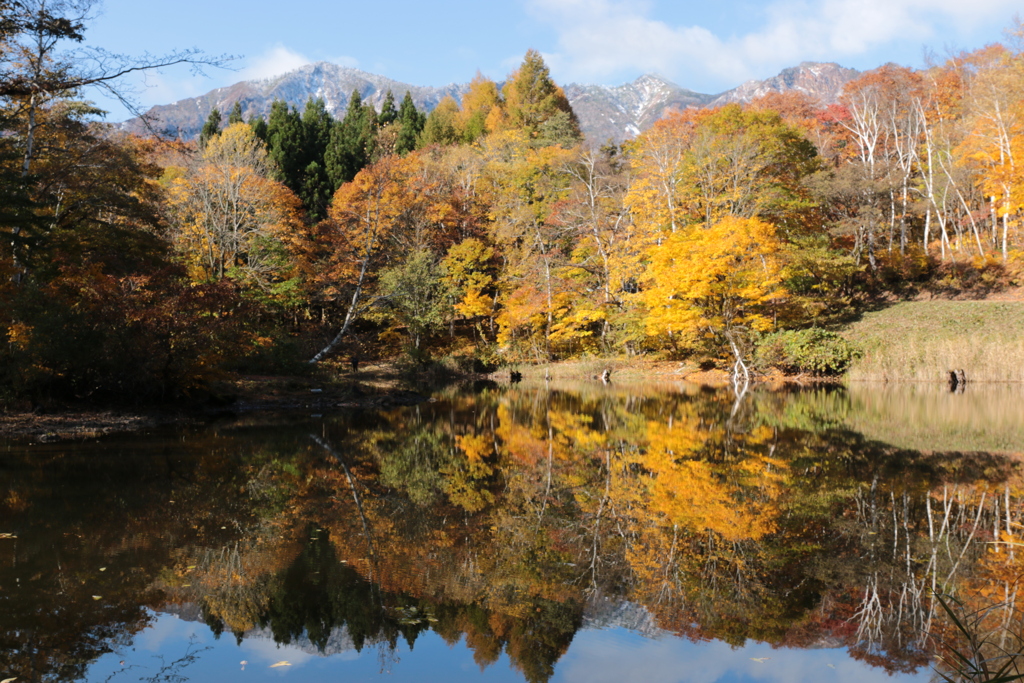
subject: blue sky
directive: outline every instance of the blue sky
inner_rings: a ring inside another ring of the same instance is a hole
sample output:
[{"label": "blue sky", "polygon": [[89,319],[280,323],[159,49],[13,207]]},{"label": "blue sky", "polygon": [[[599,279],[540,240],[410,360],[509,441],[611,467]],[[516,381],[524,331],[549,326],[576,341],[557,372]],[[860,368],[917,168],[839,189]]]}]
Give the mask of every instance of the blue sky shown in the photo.
[{"label": "blue sky", "polygon": [[[952,50],[973,49],[1002,39],[1020,5],[1019,0],[721,0],[531,0],[426,2],[422,0],[247,0],[240,2],[181,0],[163,3],[135,0],[105,0],[87,32],[87,42],[123,54],[161,53],[194,46],[211,54],[239,54],[234,71],[214,70],[205,79],[180,68],[148,76],[138,98],[147,105],[176,101],[248,78],[274,76],[311,61],[327,60],[421,86],[468,81],[477,70],[499,81],[517,65],[529,47],[544,53],[556,81],[618,85],[648,72],[661,74],[682,86],[705,92],[719,92],[752,78],[766,78],[802,61],[832,61],[866,70],[890,61],[914,67],[923,66],[928,49],[940,58]],[[99,99],[111,112],[110,120],[123,119],[123,110]]]}]

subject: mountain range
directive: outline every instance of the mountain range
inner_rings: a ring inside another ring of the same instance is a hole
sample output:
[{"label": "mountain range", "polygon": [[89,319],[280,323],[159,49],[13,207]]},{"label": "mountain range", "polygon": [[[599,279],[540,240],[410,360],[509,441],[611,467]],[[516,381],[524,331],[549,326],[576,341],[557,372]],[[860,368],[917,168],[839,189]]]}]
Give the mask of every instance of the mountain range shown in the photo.
[{"label": "mountain range", "polygon": [[[599,142],[611,139],[617,142],[636,136],[670,111],[694,107],[718,106],[732,102],[746,102],[770,92],[800,91],[826,104],[835,102],[847,82],[858,76],[860,72],[831,63],[805,62],[766,80],[752,80],[720,94],[704,94],[683,88],[659,76],[645,75],[628,84],[612,86],[569,84],[564,89],[588,139]],[[268,115],[273,100],[281,99],[300,109],[311,96],[323,99],[328,110],[336,117],[343,117],[352,92],[358,90],[363,99],[379,109],[388,91],[393,93],[397,102],[408,91],[419,108],[430,112],[447,95],[459,100],[468,89],[468,83],[433,87],[411,85],[366,72],[325,62],[317,62],[269,79],[244,81],[171,104],[155,106],[148,111],[154,128],[187,139],[196,137],[213,107],[225,115],[240,101],[245,119]],[[144,129],[138,118],[120,124],[122,128],[141,133]]]}]

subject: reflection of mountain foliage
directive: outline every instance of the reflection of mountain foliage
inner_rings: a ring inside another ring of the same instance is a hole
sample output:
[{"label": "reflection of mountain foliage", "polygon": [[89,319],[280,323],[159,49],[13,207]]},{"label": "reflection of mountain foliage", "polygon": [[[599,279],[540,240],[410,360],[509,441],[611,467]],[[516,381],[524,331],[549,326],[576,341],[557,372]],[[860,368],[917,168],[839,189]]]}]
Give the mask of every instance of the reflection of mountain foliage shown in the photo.
[{"label": "reflection of mountain foliage", "polygon": [[[9,491],[3,504],[20,533],[16,571],[8,568],[0,539],[0,587],[33,572],[40,590],[0,594],[6,669],[25,672],[27,653],[16,633],[50,631],[51,662],[40,667],[70,679],[83,673],[91,660],[146,624],[141,605],[156,604],[163,590],[177,603],[198,604],[214,632],[265,628],[281,643],[307,640],[321,650],[343,631],[357,648],[376,646],[386,652],[430,629],[452,644],[464,639],[480,666],[492,665],[504,652],[528,681],[546,681],[582,622],[583,605],[594,599],[627,600],[647,610],[659,628],[698,640],[717,638],[738,646],[748,639],[789,646],[847,646],[857,656],[891,671],[912,671],[924,664],[944,624],[930,592],[943,589],[974,605],[1012,585],[1024,557],[1007,544],[1020,531],[1022,482],[1014,462],[995,455],[926,454],[887,447],[843,427],[851,404],[842,390],[809,390],[790,396],[762,393],[737,408],[728,394],[699,391],[654,395],[615,386],[586,392],[522,388],[466,394],[453,391],[417,409],[327,420],[313,439],[302,425],[205,433],[154,458],[95,459],[60,453],[0,480]],[[67,596],[81,619],[56,626],[56,592],[71,570],[88,577],[95,566],[109,566],[104,582],[137,567],[130,579],[97,587],[91,578]],[[120,559],[123,547],[142,547],[145,559]],[[55,540],[68,528],[86,541]],[[62,546],[60,569],[48,547]],[[176,538],[176,548],[166,551],[162,538]]]}]

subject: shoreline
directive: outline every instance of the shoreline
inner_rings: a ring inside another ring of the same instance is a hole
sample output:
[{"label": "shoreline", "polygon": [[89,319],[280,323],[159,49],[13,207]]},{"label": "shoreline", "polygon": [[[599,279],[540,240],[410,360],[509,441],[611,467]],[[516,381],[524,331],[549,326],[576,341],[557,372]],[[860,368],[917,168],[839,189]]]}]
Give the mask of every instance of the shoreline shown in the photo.
[{"label": "shoreline", "polygon": [[[429,400],[429,395],[407,388],[413,383],[436,383],[442,378],[427,376],[401,376],[390,363],[382,363],[354,373],[343,373],[329,381],[297,376],[241,376],[221,387],[229,398],[210,396],[201,404],[188,401],[136,410],[112,407],[67,406],[44,412],[22,411],[0,412],[0,439],[15,442],[50,443],[62,441],[85,440],[167,426],[195,424],[225,416],[261,413],[304,411],[322,412],[376,410],[418,404]],[[453,375],[442,379],[454,383],[486,380],[508,385],[512,371],[517,371],[532,384],[547,379],[557,382],[601,382],[600,375],[604,369],[611,369],[611,383],[678,382],[714,388],[724,388],[730,386],[729,373],[719,369],[703,370],[687,362],[611,359],[601,360],[567,361],[535,365],[515,365],[487,374]],[[835,385],[941,385],[942,381],[928,381],[912,378],[893,380],[782,374],[775,372],[753,378],[751,385],[777,390]],[[967,385],[1020,384],[1013,381],[996,382],[976,381]]]}]

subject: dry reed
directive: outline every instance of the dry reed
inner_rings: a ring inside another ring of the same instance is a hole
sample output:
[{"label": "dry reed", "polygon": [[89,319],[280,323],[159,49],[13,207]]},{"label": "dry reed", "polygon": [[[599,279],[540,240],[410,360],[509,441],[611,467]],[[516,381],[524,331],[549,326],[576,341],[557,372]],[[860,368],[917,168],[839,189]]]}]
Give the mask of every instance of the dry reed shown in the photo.
[{"label": "dry reed", "polygon": [[844,335],[861,349],[862,355],[850,368],[846,378],[851,381],[920,382],[947,382],[951,370],[963,369],[969,382],[1024,382],[1024,302],[952,301],[930,301],[926,302],[904,302],[883,310],[866,314],[849,328]]}]

